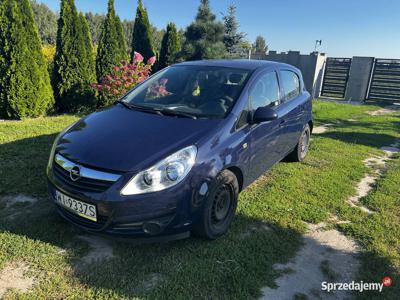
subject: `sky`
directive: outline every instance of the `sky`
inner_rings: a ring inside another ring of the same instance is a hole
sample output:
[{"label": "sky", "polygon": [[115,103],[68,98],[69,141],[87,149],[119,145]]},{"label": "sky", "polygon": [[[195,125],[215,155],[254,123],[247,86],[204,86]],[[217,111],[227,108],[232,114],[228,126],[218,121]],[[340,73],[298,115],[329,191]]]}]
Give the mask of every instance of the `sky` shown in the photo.
[{"label": "sky", "polygon": [[[322,46],[318,47],[318,51],[326,53],[331,57],[371,56],[381,58],[400,58],[400,0],[236,0],[210,0],[212,8],[218,19],[221,19],[229,4],[234,3],[237,7],[237,17],[240,24],[240,30],[246,33],[249,40],[253,42],[258,34],[265,37],[270,50],[284,51],[295,50],[305,54],[313,52],[316,40],[322,40]],[[196,14],[200,0],[142,0],[148,11],[150,22],[160,28],[166,27],[167,22],[175,22],[178,27],[184,28],[192,22]],[[107,9],[107,0],[74,0],[79,10],[84,12],[105,13]],[[123,19],[134,19],[137,4],[137,0],[115,0],[116,13]],[[39,0],[55,11],[59,10],[59,0]]]}]

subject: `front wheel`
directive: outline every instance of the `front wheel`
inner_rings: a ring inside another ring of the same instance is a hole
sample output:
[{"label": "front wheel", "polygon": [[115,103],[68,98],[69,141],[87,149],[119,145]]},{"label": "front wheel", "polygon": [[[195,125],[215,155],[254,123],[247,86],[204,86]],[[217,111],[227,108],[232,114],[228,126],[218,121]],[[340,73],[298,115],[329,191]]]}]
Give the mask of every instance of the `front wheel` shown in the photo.
[{"label": "front wheel", "polygon": [[288,160],[296,162],[300,162],[304,160],[308,152],[309,148],[310,139],[311,131],[309,125],[307,124],[304,128],[302,133],[296,146],[294,150],[287,156]]},{"label": "front wheel", "polygon": [[216,178],[212,184],[210,190],[208,197],[205,200],[202,209],[200,218],[197,224],[194,225],[193,233],[198,236],[209,239],[215,239],[221,236],[227,232],[234,217],[236,211],[239,188],[238,182],[236,177],[230,170],[223,170]]}]

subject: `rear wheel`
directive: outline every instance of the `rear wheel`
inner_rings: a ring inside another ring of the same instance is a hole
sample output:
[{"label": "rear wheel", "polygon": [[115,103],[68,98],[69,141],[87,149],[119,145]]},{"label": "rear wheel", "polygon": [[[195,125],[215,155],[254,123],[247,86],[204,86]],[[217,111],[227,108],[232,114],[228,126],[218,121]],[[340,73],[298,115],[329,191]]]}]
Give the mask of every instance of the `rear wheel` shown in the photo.
[{"label": "rear wheel", "polygon": [[224,170],[215,179],[210,189],[210,192],[203,205],[199,222],[194,225],[193,233],[198,236],[210,239],[215,239],[227,232],[235,214],[239,189],[237,178],[230,170]]},{"label": "rear wheel", "polygon": [[303,130],[295,149],[287,156],[288,160],[296,162],[300,162],[304,160],[308,152],[309,148],[310,139],[311,131],[309,125],[307,124]]}]

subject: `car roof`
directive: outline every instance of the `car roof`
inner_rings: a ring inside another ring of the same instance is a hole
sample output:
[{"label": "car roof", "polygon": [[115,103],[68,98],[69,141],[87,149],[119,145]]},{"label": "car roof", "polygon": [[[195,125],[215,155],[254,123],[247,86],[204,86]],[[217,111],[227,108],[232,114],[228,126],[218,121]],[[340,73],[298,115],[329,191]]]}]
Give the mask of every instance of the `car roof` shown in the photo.
[{"label": "car roof", "polygon": [[208,66],[227,67],[251,70],[255,70],[261,68],[265,68],[273,66],[277,67],[278,66],[283,66],[292,68],[294,67],[287,64],[265,60],[259,60],[237,59],[227,60],[207,60],[189,61],[177,64],[175,65],[187,65]]}]

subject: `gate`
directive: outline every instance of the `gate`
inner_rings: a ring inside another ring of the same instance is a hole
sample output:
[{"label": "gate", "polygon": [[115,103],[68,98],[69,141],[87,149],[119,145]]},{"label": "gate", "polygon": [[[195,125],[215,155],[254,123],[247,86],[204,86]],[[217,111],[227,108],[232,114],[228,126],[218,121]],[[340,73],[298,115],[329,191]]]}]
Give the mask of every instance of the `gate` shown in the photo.
[{"label": "gate", "polygon": [[375,59],[375,61],[369,90],[367,100],[389,101],[393,101],[400,100],[400,59]]},{"label": "gate", "polygon": [[321,96],[331,98],[344,98],[345,96],[351,63],[351,58],[327,58],[323,80],[321,92]]}]

